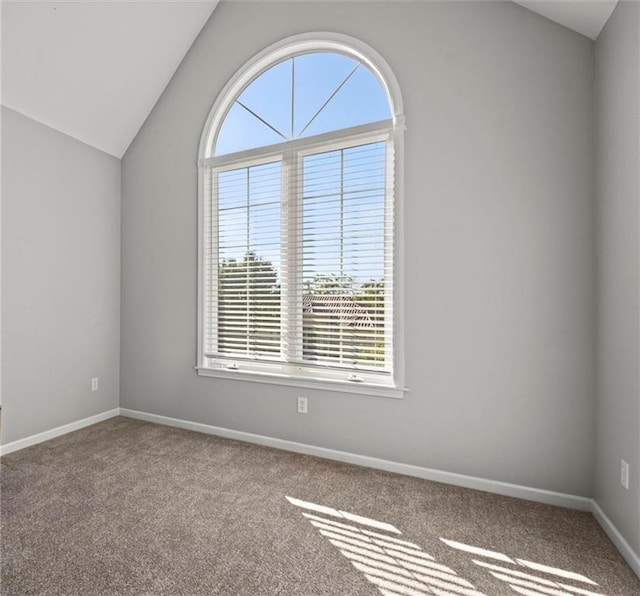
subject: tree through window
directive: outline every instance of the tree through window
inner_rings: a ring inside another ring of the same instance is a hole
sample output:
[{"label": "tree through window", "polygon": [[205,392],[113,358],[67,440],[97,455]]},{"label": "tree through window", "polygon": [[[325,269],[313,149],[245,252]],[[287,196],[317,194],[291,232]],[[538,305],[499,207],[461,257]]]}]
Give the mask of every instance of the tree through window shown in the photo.
[{"label": "tree through window", "polygon": [[302,51],[272,61],[214,109],[214,128],[208,131],[209,149],[200,161],[202,201],[200,370],[223,370],[267,374],[288,377],[394,386],[394,120],[390,98],[381,77],[354,51]]}]

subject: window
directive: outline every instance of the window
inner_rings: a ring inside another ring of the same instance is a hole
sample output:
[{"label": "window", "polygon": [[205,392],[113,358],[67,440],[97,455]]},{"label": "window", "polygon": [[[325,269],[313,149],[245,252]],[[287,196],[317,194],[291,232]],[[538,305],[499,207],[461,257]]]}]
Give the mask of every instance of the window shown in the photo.
[{"label": "window", "polygon": [[400,137],[399,94],[391,95],[388,79],[379,73],[381,60],[374,62],[352,44],[323,36],[323,40],[295,38],[267,51],[229,83],[214,106],[203,134],[199,163],[200,187],[200,258],[198,368],[199,374],[317,386],[332,386],[348,391],[397,395],[401,382],[401,353],[397,339],[401,322],[398,305],[398,189],[396,156]]}]

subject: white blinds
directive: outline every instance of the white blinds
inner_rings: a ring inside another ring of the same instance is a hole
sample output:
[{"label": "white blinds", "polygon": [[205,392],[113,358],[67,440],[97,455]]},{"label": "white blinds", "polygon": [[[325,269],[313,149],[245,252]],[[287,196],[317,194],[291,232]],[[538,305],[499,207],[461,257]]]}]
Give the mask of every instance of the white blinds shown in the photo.
[{"label": "white blinds", "polygon": [[257,163],[248,162],[210,169],[206,191],[209,195],[205,253],[205,354],[228,363],[231,368],[253,361],[292,364],[297,370],[327,368],[390,374],[392,369],[393,279],[393,158],[387,138],[313,151],[289,151]]},{"label": "white blinds", "polygon": [[281,303],[279,274],[281,225],[280,217],[282,168],[280,161],[240,168],[218,173],[217,178],[217,312],[217,350],[219,354],[255,357],[279,357],[281,350]]},{"label": "white blinds", "polygon": [[311,364],[326,364],[359,368],[385,368],[388,349],[384,327],[392,322],[385,312],[391,307],[391,239],[388,235],[392,228],[386,221],[392,211],[387,209],[387,149],[385,141],[304,156],[302,163],[302,226],[301,241],[302,269],[300,277],[302,294],[302,329],[298,339],[302,345],[302,361]]}]

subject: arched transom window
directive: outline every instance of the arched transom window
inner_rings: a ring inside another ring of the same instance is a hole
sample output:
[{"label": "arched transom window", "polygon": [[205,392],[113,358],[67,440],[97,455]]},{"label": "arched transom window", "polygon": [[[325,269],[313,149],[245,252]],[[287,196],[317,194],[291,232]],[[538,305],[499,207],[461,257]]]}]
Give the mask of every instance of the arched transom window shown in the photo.
[{"label": "arched transom window", "polygon": [[199,361],[200,374],[260,378],[288,382],[328,383],[362,392],[397,387],[395,287],[395,180],[394,145],[397,139],[397,107],[377,66],[361,52],[343,44],[292,44],[264,54],[232,80],[215,104],[202,137],[200,162],[201,211]]},{"label": "arched transom window", "polygon": [[314,52],[290,57],[270,67],[250,83],[235,100],[226,114],[217,138],[215,154],[221,155],[298,139],[378,121],[389,120],[391,116],[389,101],[385,90],[374,73],[357,59],[333,52]]}]

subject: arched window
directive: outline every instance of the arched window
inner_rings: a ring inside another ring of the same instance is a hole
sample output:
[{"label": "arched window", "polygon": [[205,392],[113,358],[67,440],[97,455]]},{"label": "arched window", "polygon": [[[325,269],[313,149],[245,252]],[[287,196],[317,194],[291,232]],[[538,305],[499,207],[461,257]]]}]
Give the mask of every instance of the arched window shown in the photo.
[{"label": "arched window", "polygon": [[344,36],[296,36],[264,51],[230,81],[214,105],[202,137],[199,162],[200,184],[200,269],[198,367],[200,374],[274,380],[294,384],[331,382],[342,389],[378,393],[397,388],[400,378],[398,342],[396,205],[397,165],[394,158],[401,133],[401,103],[396,83],[384,61],[369,48]]}]

